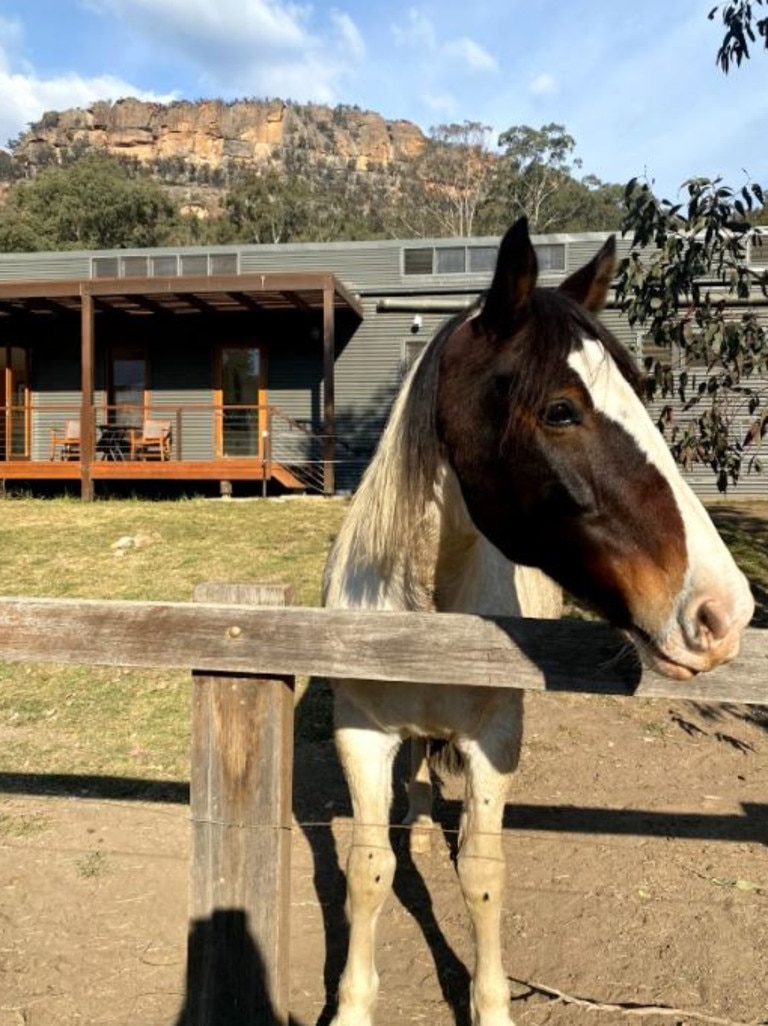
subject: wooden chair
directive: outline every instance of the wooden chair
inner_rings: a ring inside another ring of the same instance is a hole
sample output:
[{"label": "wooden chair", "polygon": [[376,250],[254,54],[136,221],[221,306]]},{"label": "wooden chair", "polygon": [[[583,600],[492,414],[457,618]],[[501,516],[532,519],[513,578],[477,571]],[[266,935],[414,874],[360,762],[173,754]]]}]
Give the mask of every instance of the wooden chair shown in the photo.
[{"label": "wooden chair", "polygon": [[76,460],[80,458],[81,445],[80,428],[80,421],[76,419],[66,421],[63,432],[57,427],[51,428],[51,460]]},{"label": "wooden chair", "polygon": [[146,419],[141,429],[130,433],[130,459],[150,460],[154,459],[164,461],[169,460],[171,455],[172,431],[171,420],[157,419]]}]

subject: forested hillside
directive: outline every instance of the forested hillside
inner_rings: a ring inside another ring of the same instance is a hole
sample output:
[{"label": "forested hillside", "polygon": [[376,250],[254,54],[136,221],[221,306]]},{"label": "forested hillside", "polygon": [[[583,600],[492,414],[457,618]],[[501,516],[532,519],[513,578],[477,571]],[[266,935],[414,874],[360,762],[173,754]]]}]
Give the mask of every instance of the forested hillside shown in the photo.
[{"label": "forested hillside", "polygon": [[525,212],[537,232],[613,229],[620,225],[622,187],[585,174],[575,155],[576,142],[561,125],[513,126],[497,136],[479,121],[434,126],[426,136],[416,125],[347,106],[330,107],[258,100],[181,102],[165,105],[126,99],[82,109],[47,113],[0,153],[3,204],[0,208],[0,249],[7,251],[202,243],[318,241],[396,237],[438,237],[498,234],[514,218]]}]

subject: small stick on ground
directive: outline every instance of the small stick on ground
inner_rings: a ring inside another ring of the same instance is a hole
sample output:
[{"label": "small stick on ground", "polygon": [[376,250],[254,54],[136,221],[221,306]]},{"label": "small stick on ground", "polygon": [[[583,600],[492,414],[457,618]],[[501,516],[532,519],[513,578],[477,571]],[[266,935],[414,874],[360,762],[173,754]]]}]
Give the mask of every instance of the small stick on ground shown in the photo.
[{"label": "small stick on ground", "polygon": [[616,1003],[600,1002],[585,998],[575,997],[555,988],[533,981],[522,980],[509,976],[510,982],[526,987],[529,991],[539,993],[562,1003],[579,1007],[592,1011],[617,1012],[628,1015],[643,1016],[675,1016],[717,1026],[768,1026],[768,1020],[753,1020],[749,1022],[742,1022],[690,1010],[663,1005],[647,1004],[632,1001]]}]

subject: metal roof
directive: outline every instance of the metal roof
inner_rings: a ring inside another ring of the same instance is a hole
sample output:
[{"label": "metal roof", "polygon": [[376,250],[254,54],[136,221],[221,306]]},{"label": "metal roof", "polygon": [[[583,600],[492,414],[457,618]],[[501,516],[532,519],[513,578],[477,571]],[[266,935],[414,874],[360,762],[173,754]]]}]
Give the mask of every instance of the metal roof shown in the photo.
[{"label": "metal roof", "polygon": [[347,310],[363,319],[363,307],[359,300],[330,272],[281,272],[199,276],[115,278],[0,282],[0,316],[23,314],[80,313],[84,295],[93,296],[95,309],[104,309],[130,314],[165,313],[169,314],[299,311],[306,313],[323,313],[325,291],[332,291],[335,312]]}]

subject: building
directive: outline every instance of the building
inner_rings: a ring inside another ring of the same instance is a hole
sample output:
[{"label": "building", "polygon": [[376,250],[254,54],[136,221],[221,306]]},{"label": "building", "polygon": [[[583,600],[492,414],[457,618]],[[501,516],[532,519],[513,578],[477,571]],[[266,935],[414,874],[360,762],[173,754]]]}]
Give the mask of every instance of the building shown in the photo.
[{"label": "building", "polygon": [[[471,303],[491,279],[498,239],[418,240],[18,254],[0,255],[0,368],[0,480],[7,482],[78,481],[82,496],[89,499],[102,481],[221,481],[224,488],[257,482],[270,489],[311,490],[329,493],[353,489],[371,455],[405,368],[447,315]],[[534,237],[543,284],[554,284],[590,259],[606,237],[603,232]],[[602,319],[637,353],[642,341],[610,303]],[[700,490],[715,490],[710,471],[693,475]],[[739,493],[764,493],[763,480],[753,477]]]}]

